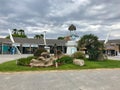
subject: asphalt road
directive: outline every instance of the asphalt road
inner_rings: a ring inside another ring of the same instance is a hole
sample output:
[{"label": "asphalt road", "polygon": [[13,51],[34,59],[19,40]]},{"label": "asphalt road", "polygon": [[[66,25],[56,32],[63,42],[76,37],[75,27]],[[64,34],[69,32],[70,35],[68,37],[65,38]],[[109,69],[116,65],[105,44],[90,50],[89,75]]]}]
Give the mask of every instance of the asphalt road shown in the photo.
[{"label": "asphalt road", "polygon": [[0,90],[120,90],[120,69],[111,69],[109,70],[103,69],[101,70],[90,70],[72,71],[47,71],[41,72],[28,72],[10,73],[0,73]]},{"label": "asphalt road", "polygon": [[[72,71],[56,71],[32,72],[28,72],[10,73],[0,73],[0,90],[36,90],[120,90],[120,69],[104,69],[100,70],[90,70]],[[14,60],[19,58],[31,56],[32,55],[0,55],[0,63],[6,62],[7,61]],[[117,57],[111,57],[115,59],[117,58],[119,61],[119,56]]]}]

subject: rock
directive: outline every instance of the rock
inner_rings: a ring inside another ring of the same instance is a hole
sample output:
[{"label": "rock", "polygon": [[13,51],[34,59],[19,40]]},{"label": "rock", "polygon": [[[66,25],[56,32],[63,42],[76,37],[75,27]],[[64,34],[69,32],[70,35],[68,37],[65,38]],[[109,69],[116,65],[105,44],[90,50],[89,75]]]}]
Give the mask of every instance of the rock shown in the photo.
[{"label": "rock", "polygon": [[39,63],[40,61],[36,59],[32,59],[31,62],[31,63],[35,62],[33,63]]},{"label": "rock", "polygon": [[40,60],[45,61],[46,61],[46,60],[43,56],[40,56],[39,58],[38,56],[38,60],[42,61]]},{"label": "rock", "polygon": [[74,59],[73,62],[75,65],[84,66],[85,65],[84,60],[76,59]]},{"label": "rock", "polygon": [[[57,59],[53,57],[49,57],[51,56],[47,53],[42,53],[42,55],[36,59],[32,59],[30,63],[30,66],[33,67],[33,66],[38,67],[45,67],[52,66],[53,65],[53,61],[55,61]],[[48,54],[48,55],[47,56],[47,54]]]},{"label": "rock", "polygon": [[41,57],[42,56],[45,58],[50,58],[50,56],[48,52],[45,52],[41,53]]}]

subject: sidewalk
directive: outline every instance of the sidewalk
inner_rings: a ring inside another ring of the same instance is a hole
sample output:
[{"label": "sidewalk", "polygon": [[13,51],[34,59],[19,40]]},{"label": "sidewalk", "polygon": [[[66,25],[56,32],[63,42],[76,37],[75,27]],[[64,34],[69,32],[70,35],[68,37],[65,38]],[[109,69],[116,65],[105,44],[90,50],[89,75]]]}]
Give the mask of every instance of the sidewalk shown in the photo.
[{"label": "sidewalk", "polygon": [[8,54],[6,55],[0,55],[0,63],[2,63],[8,61],[15,60],[20,58],[29,57],[27,56],[32,56],[34,54],[27,54],[17,55],[19,54],[12,55]]},{"label": "sidewalk", "polygon": [[118,56],[108,56],[108,59],[115,60],[120,60],[120,55]]}]

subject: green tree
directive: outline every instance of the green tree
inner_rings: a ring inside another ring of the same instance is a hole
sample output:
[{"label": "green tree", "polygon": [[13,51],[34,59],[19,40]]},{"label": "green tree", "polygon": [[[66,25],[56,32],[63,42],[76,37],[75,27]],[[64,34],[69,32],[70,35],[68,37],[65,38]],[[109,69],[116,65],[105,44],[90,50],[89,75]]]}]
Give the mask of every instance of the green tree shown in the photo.
[{"label": "green tree", "polygon": [[76,25],[75,27],[72,23],[68,28],[69,32],[70,30],[70,34],[71,36],[71,31],[75,31],[76,29]]},{"label": "green tree", "polygon": [[43,39],[44,35],[42,34],[38,35],[37,33],[34,37],[36,39]]},{"label": "green tree", "polygon": [[[27,36],[24,31],[25,30],[19,29],[21,30],[13,29],[12,32],[12,36],[15,37],[27,38]],[[10,38],[9,34],[6,38]]]},{"label": "green tree", "polygon": [[73,31],[77,30],[76,29],[76,26],[75,26],[72,24],[71,24],[68,29],[70,32]]},{"label": "green tree", "polygon": [[20,29],[21,30],[18,30],[19,35],[25,35],[25,34],[24,30]]},{"label": "green tree", "polygon": [[18,34],[18,30],[17,29],[13,29],[12,33],[14,34]]},{"label": "green tree", "polygon": [[86,48],[88,52],[89,58],[91,60],[98,60],[99,58],[99,56],[102,52],[103,48],[103,43],[101,43],[98,39],[98,37],[92,34],[87,34],[89,35],[85,35],[82,37],[81,38],[78,42],[78,47],[81,48]]},{"label": "green tree", "polygon": [[56,39],[60,40],[64,40],[64,37],[59,37]]}]

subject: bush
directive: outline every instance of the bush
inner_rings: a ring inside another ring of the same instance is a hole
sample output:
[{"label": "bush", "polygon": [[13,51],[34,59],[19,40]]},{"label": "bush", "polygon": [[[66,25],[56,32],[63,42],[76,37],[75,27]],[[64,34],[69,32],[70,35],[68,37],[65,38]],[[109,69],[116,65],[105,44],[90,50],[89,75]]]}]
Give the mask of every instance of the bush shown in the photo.
[{"label": "bush", "polygon": [[85,59],[85,54],[79,51],[77,52],[75,52],[72,56],[73,58],[80,59]]},{"label": "bush", "polygon": [[39,57],[40,56],[42,52],[46,52],[48,51],[43,48],[41,48],[37,50],[34,54],[35,57]]},{"label": "bush", "polygon": [[33,55],[32,57],[22,58],[17,60],[17,64],[19,65],[26,66],[30,64],[30,62],[33,58]]},{"label": "bush", "polygon": [[73,63],[73,58],[67,55],[62,56],[60,59],[56,60],[56,62],[58,62],[60,64],[68,64]]}]

